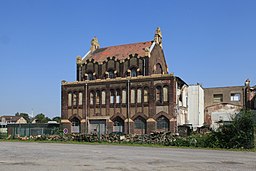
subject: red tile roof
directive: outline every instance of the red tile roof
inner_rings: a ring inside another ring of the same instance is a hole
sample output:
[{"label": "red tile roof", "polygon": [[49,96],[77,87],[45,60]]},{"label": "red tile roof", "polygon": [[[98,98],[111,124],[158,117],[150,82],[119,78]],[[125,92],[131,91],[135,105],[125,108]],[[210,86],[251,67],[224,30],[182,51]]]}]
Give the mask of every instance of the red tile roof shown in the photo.
[{"label": "red tile roof", "polygon": [[114,46],[107,47],[103,48],[96,49],[93,53],[89,54],[86,58],[86,60],[91,58],[98,62],[102,62],[108,58],[109,57],[113,57],[113,55],[116,59],[121,60],[128,58],[130,54],[135,55],[133,54],[138,54],[138,56],[144,57],[146,53],[145,52],[145,48],[150,48],[151,44],[152,46],[153,41],[147,41],[149,42],[144,42],[129,44]]}]

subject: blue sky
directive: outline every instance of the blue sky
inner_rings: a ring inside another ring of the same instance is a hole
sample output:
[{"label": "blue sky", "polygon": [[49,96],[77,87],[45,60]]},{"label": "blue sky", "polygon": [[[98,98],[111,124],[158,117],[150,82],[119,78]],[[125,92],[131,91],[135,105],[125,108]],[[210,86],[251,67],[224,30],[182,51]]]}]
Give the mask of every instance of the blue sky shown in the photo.
[{"label": "blue sky", "polygon": [[61,80],[76,81],[76,56],[83,55],[89,50],[90,42],[93,36],[97,36],[101,47],[138,42],[153,40],[154,33],[157,26],[161,28],[163,36],[163,46],[166,59],[169,67],[169,71],[180,77],[189,84],[200,83],[205,87],[209,87],[243,85],[244,81],[249,78],[252,84],[256,83],[255,65],[256,55],[256,1],[252,0],[162,0],[155,1],[151,0],[131,0],[127,1],[113,0],[101,0],[97,1],[75,0],[0,0],[0,71],[1,75],[0,84],[0,115],[21,112],[32,113],[32,109],[34,114],[43,113],[50,117],[60,116],[60,96]]}]

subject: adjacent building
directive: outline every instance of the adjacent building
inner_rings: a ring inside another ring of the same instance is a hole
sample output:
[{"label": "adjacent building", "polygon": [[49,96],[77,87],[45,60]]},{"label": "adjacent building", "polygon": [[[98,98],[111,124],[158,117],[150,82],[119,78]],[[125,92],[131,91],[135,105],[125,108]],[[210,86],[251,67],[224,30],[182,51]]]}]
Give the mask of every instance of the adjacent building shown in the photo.
[{"label": "adjacent building", "polygon": [[177,126],[185,123],[187,112],[187,85],[181,78],[168,73],[168,69],[165,58],[162,43],[162,33],[158,27],[153,40],[149,41],[129,44],[105,47],[101,48],[96,37],[92,38],[90,50],[82,57],[78,56],[76,60],[77,66],[77,77],[75,82],[62,81],[61,90],[61,124],[63,129],[67,128],[70,133],[100,133],[102,134],[114,132],[118,132],[142,134],[150,133],[154,131],[166,131],[177,132]]},{"label": "adjacent building", "polygon": [[189,85],[188,90],[188,109],[187,124],[191,124],[193,128],[193,130],[197,130],[197,128],[202,127],[204,124],[204,90],[200,84],[197,84],[193,85]]},{"label": "adjacent building", "polygon": [[0,116],[0,132],[5,133],[7,133],[7,125],[10,124],[23,124],[28,122],[21,116]]}]

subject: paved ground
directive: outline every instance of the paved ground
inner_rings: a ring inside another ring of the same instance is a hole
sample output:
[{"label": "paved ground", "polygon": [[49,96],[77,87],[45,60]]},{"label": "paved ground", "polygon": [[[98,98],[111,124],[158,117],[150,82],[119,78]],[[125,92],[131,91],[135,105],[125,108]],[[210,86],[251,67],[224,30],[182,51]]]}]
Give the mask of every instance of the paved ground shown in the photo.
[{"label": "paved ground", "polygon": [[73,171],[110,170],[137,171],[164,170],[169,171],[173,170],[178,171],[212,171],[221,170],[226,171],[230,170],[244,171],[248,170],[252,171],[256,171],[256,153],[250,152],[239,152],[207,150],[187,149],[165,148],[138,147],[101,145],[64,144],[50,143],[33,143],[11,142],[0,142],[0,171],[45,171],[49,170],[60,171]]}]

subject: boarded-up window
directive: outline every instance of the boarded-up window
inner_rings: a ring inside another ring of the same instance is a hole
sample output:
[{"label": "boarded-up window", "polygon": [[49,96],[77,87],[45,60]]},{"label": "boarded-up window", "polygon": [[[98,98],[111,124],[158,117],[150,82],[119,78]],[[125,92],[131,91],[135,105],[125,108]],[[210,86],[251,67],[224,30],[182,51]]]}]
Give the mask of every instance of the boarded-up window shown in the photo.
[{"label": "boarded-up window", "polygon": [[73,106],[76,106],[77,104],[77,94],[75,93],[73,93]]},{"label": "boarded-up window", "polygon": [[105,99],[106,99],[106,95],[105,91],[102,91],[102,95],[101,100],[102,100],[102,104],[106,104]]},{"label": "boarded-up window", "polygon": [[133,66],[137,66],[137,58],[134,58],[134,57],[130,59],[130,66],[135,65]]},{"label": "boarded-up window", "polygon": [[148,89],[146,87],[144,90],[144,103],[147,103],[148,101]]},{"label": "boarded-up window", "polygon": [[109,60],[108,63],[108,68],[115,68],[114,63],[115,65],[115,61],[113,60]]},{"label": "boarded-up window", "polygon": [[79,92],[79,105],[83,105],[82,104],[83,93],[81,92]]},{"label": "boarded-up window", "polygon": [[94,103],[94,95],[92,91],[90,94],[90,104],[93,105]]},{"label": "boarded-up window", "polygon": [[113,90],[111,90],[110,97],[110,103],[113,104],[114,102],[115,95],[115,91]]},{"label": "boarded-up window", "polygon": [[96,104],[100,104],[100,91],[96,91]]},{"label": "boarded-up window", "polygon": [[68,105],[69,107],[72,106],[72,93],[68,93]]},{"label": "boarded-up window", "polygon": [[164,102],[167,102],[168,100],[168,87],[164,87],[163,90],[163,98]]},{"label": "boarded-up window", "polygon": [[142,97],[142,91],[143,90],[139,89],[137,91],[137,102],[140,103],[141,103]]},{"label": "boarded-up window", "polygon": [[214,94],[213,97],[213,101],[214,103],[218,103],[223,102],[223,94]]},{"label": "boarded-up window", "polygon": [[131,92],[131,103],[135,103],[135,89],[132,89]]},{"label": "boarded-up window", "polygon": [[122,90],[122,103],[125,104],[126,102],[126,90]]},{"label": "boarded-up window", "polygon": [[87,64],[87,70],[89,71],[93,71],[93,63],[91,62]]},{"label": "boarded-up window", "polygon": [[119,104],[121,99],[121,95],[120,90],[116,90],[116,103]]}]

